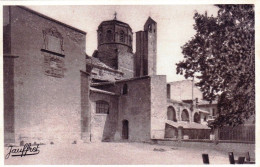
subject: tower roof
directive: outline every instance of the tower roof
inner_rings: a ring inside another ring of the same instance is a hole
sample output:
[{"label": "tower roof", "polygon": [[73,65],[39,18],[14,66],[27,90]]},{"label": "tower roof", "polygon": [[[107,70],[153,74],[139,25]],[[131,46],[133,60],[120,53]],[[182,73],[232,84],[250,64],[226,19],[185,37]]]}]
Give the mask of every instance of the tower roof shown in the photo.
[{"label": "tower roof", "polygon": [[131,29],[131,26],[130,28],[129,24],[123,22],[115,19],[111,20],[107,20],[102,22],[101,23],[99,26],[99,27],[103,25],[110,25],[117,24],[117,25],[126,27]]},{"label": "tower roof", "polygon": [[156,21],[154,21],[149,15],[149,19],[148,17],[147,22],[150,21],[156,23]]}]

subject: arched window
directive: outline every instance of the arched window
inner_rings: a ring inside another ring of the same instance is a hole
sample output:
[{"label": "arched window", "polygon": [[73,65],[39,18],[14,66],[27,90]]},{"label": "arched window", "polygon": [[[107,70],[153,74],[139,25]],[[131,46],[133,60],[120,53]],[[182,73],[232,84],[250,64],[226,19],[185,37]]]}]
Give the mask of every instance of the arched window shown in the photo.
[{"label": "arched window", "polygon": [[120,31],[120,42],[125,42],[125,36],[123,31]]},{"label": "arched window", "polygon": [[184,121],[189,122],[189,114],[187,110],[185,108],[182,112],[181,116],[181,120]]},{"label": "arched window", "polygon": [[200,117],[198,113],[196,112],[194,115],[194,122],[199,123],[200,123]]},{"label": "arched window", "polygon": [[100,100],[96,102],[96,113],[103,114],[109,114],[109,103],[105,101],[101,100]]},{"label": "arched window", "polygon": [[111,30],[107,30],[106,37],[106,38],[108,41],[112,41],[112,31]]},{"label": "arched window", "polygon": [[169,106],[167,110],[167,119],[169,120],[173,120],[171,121],[177,122],[175,109],[171,106]]},{"label": "arched window", "polygon": [[122,94],[124,95],[128,93],[128,87],[126,83],[125,85],[124,83],[123,88]]}]

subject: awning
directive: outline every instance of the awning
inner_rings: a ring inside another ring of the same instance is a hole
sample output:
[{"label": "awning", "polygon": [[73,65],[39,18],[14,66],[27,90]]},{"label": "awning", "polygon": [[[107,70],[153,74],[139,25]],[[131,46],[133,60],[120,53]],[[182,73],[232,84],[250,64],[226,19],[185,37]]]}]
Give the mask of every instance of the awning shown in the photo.
[{"label": "awning", "polygon": [[97,93],[101,93],[111,95],[118,95],[115,93],[111,92],[99,89],[91,87],[90,86],[90,91],[97,92]]},{"label": "awning", "polygon": [[207,125],[203,125],[198,123],[192,122],[193,123],[185,122],[174,122],[170,120],[167,120],[166,123],[167,124],[172,126],[176,128],[181,127],[183,127],[185,129],[210,129]]},{"label": "awning", "polygon": [[209,114],[209,112],[204,110],[199,109],[197,110],[201,113]]}]

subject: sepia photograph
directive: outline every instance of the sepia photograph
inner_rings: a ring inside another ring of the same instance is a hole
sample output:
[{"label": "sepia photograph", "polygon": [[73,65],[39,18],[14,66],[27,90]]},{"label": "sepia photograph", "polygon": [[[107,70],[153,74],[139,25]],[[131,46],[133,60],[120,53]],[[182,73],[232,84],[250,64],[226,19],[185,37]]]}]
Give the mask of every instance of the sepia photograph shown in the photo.
[{"label": "sepia photograph", "polygon": [[1,5],[3,13],[3,60],[3,127],[4,139],[3,157],[5,165],[200,165],[207,164],[211,165],[248,164],[256,165],[256,143],[255,66],[255,4],[195,4],[145,5],[102,5]]}]

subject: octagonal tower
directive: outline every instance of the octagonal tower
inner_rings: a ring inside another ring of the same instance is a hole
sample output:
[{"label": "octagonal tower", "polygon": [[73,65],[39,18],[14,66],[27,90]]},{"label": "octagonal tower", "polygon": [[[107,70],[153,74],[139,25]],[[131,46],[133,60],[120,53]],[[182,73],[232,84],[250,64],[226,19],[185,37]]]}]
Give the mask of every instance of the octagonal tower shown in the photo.
[{"label": "octagonal tower", "polygon": [[98,26],[97,35],[98,33],[97,39],[98,37],[98,53],[99,54],[95,55],[100,61],[104,63],[110,67],[118,70],[123,72],[125,78],[130,78],[134,76],[134,59],[132,49],[132,43],[133,35],[131,27],[126,23],[120,21],[116,19],[116,17],[112,20],[104,21]]}]

